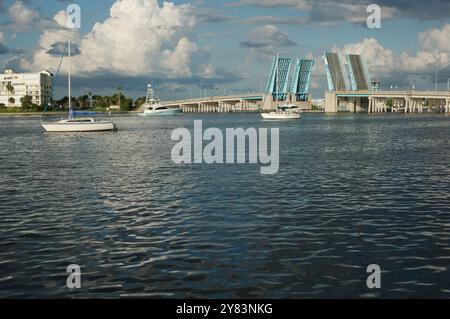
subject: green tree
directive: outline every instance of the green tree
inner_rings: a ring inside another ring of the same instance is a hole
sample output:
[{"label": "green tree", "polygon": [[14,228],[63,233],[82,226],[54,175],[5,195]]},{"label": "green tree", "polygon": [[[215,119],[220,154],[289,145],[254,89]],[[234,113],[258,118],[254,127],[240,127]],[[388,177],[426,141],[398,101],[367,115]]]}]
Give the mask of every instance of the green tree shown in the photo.
[{"label": "green tree", "polygon": [[386,104],[388,108],[392,108],[393,106],[393,99],[388,99],[386,102]]},{"label": "green tree", "polygon": [[146,101],[146,97],[142,97],[138,98],[135,102],[137,107],[141,107]]},{"label": "green tree", "polygon": [[7,91],[8,93],[7,95],[9,99],[8,100],[9,104],[12,105],[10,104],[15,104],[15,99],[9,96],[14,95],[15,89],[13,85],[12,85],[9,81],[6,86]]},{"label": "green tree", "polygon": [[20,99],[22,107],[25,110],[27,110],[33,107],[32,98],[31,96],[26,95]]}]

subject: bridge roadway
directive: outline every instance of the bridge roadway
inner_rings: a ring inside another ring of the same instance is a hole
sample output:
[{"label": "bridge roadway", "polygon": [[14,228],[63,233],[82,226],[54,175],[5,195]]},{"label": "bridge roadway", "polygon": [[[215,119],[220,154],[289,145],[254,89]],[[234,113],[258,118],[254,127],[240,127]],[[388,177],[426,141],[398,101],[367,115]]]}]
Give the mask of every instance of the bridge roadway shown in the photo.
[{"label": "bridge roadway", "polygon": [[[442,113],[450,113],[450,92],[436,91],[335,91],[335,92],[325,92],[325,104],[327,113],[335,113],[344,110],[354,112],[377,113],[384,113],[390,111],[396,112],[415,113],[431,112]],[[391,101],[392,107],[388,106],[388,101]]]},{"label": "bridge roadway", "polygon": [[247,94],[223,96],[215,96],[198,98],[179,100],[162,102],[163,105],[169,107],[178,107],[182,108],[183,112],[190,113],[215,113],[238,112],[256,112],[261,110],[263,103],[263,94],[259,93],[255,93],[251,94]]}]

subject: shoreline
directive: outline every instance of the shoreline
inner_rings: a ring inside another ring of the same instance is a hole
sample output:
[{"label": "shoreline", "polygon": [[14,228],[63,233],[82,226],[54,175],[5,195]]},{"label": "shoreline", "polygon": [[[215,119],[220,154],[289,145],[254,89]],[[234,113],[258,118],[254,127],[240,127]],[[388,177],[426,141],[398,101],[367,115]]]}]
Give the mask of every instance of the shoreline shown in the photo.
[{"label": "shoreline", "polygon": [[[0,112],[0,116],[42,116],[44,112]],[[116,112],[111,114],[112,116],[117,115],[122,115],[135,114],[136,112],[131,111],[129,112]],[[65,112],[47,112],[46,115],[66,115],[69,113]],[[108,113],[97,113],[97,115],[104,115],[108,116]]]}]

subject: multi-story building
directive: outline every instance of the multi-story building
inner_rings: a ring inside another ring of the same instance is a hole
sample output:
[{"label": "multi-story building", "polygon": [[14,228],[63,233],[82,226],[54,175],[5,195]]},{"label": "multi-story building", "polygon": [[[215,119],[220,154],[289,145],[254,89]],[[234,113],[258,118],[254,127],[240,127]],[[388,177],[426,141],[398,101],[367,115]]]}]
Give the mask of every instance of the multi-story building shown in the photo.
[{"label": "multi-story building", "polygon": [[5,74],[0,74],[0,105],[2,104],[8,107],[21,107],[21,98],[25,96],[30,96],[32,99],[32,103],[42,106],[49,105],[52,92],[52,78],[53,74],[47,71],[43,71],[38,73],[16,73],[12,70],[5,70]]}]

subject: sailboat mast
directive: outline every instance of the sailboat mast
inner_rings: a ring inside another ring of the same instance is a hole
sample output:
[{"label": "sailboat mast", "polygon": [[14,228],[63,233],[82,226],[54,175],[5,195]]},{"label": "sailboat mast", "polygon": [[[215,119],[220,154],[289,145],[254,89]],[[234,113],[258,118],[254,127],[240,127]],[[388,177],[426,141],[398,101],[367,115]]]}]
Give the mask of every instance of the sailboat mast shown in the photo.
[{"label": "sailboat mast", "polygon": [[69,35],[68,46],[68,82],[69,108],[69,113],[72,108],[71,101],[71,38]]},{"label": "sailboat mast", "polygon": [[276,66],[276,81],[275,85],[276,99],[276,110],[278,110],[278,95],[279,77],[279,53],[277,50],[277,54],[276,61],[277,59]]}]

